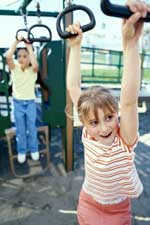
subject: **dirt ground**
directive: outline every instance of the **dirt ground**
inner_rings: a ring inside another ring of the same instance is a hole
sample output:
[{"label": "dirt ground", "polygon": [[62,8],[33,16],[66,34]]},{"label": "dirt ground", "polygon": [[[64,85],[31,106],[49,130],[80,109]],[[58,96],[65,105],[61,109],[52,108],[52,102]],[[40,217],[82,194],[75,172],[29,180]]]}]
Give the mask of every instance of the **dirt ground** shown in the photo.
[{"label": "dirt ground", "polygon": [[[60,150],[57,150],[60,144],[60,137],[54,133],[52,138],[51,149],[53,149],[51,160],[50,169],[40,176],[34,176],[30,178],[16,178],[11,174],[7,154],[5,154],[5,159],[1,152],[8,148],[5,143],[1,141],[0,147],[0,166],[1,170],[0,175],[0,225],[78,225],[76,217],[76,212],[78,197],[83,182],[84,176],[83,153],[82,145],[79,140],[81,131],[76,128],[74,138],[75,151],[78,149],[74,156],[75,160],[75,170],[66,174],[62,169],[60,171],[60,165],[63,167],[61,160],[61,154]],[[140,177],[144,186],[144,190],[141,196],[137,199],[132,201],[133,220],[132,225],[150,225],[150,113],[140,113],[140,139],[136,149],[136,156],[135,160]]]}]

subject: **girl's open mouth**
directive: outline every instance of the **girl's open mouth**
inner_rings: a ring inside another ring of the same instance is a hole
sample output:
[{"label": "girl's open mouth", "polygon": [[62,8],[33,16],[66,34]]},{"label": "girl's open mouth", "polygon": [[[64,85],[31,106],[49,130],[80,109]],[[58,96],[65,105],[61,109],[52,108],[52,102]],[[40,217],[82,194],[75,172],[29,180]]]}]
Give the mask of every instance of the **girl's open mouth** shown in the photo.
[{"label": "girl's open mouth", "polygon": [[111,136],[112,132],[109,133],[109,134],[102,136],[104,135],[99,135],[103,138],[107,138]]}]

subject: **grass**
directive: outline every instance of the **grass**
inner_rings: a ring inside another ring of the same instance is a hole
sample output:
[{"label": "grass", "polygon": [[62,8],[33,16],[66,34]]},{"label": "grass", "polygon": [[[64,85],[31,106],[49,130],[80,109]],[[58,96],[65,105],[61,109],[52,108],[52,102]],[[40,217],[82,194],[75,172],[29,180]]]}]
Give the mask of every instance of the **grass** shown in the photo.
[{"label": "grass", "polygon": [[143,80],[145,81],[150,82],[150,69],[144,69],[144,73]]},{"label": "grass", "polygon": [[[118,83],[118,85],[121,81],[123,65],[123,59],[122,52],[118,51],[105,50],[101,49],[88,48],[83,48],[81,60],[81,70],[82,82],[87,83],[111,83],[109,84]],[[142,80],[147,81],[145,82],[150,82],[150,68],[145,68],[144,67],[143,72]]]},{"label": "grass", "polygon": [[94,73],[93,75],[91,70],[81,70],[82,80],[82,82],[95,83],[95,82],[102,83],[120,83],[120,79],[121,79],[118,73],[118,70],[116,69],[96,69],[95,68]]},{"label": "grass", "polygon": [[[92,70],[92,68],[88,69],[81,69],[82,82],[95,83],[95,82],[102,83],[119,83],[121,82],[122,72],[123,72],[121,67],[120,72],[117,67],[112,68],[110,65],[108,68],[108,65],[105,69],[101,68],[102,69],[96,69]],[[143,80],[150,83],[150,69],[144,69],[144,75],[142,79]]]}]

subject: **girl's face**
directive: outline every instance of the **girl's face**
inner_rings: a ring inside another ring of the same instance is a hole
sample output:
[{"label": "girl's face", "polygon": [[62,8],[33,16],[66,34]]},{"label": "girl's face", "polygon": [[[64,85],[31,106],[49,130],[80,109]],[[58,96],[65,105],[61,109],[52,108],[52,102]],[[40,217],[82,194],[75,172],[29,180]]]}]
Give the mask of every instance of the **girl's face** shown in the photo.
[{"label": "girl's face", "polygon": [[28,67],[29,67],[30,63],[30,59],[29,54],[25,49],[20,49],[18,52],[17,56],[18,62],[21,66],[22,69],[24,69]]},{"label": "girl's face", "polygon": [[94,114],[92,110],[89,111],[88,118],[83,121],[84,126],[87,128],[88,133],[91,137],[93,139],[103,144],[108,146],[112,144],[116,135],[118,126],[118,117],[117,112],[113,113],[112,113],[109,111],[104,112],[100,107],[98,110],[98,122],[96,119]]}]

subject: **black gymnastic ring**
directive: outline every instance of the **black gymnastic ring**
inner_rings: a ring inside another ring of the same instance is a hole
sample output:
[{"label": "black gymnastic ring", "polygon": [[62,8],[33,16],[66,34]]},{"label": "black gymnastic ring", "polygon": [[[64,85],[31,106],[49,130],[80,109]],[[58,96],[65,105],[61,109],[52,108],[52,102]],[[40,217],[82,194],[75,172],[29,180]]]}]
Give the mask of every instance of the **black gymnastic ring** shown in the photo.
[{"label": "black gymnastic ring", "polygon": [[[23,31],[28,33],[28,29],[24,28],[26,29],[18,29],[16,33],[16,37],[15,35],[16,39],[16,40],[20,41],[18,38],[18,36],[19,32]],[[27,41],[24,37],[22,40],[23,41],[27,44],[31,44],[32,42],[28,40]],[[33,37],[33,34],[32,35]]]},{"label": "black gymnastic ring", "polygon": [[62,31],[60,23],[61,23],[61,20],[66,14],[74,11],[79,10],[85,11],[88,15],[90,19],[90,23],[89,23],[85,25],[81,26],[82,31],[85,32],[90,30],[93,29],[96,23],[94,15],[92,11],[88,8],[84,6],[80,5],[73,4],[67,7],[57,16],[56,23],[56,28],[58,33],[60,37],[64,39],[74,36],[78,35],[77,34],[73,34],[69,32],[65,31],[64,32]]},{"label": "black gymnastic ring", "polygon": [[[121,18],[128,18],[134,13],[130,11],[129,7],[115,4],[110,3],[110,1],[108,0],[101,0],[100,3],[100,7],[103,13],[109,16]],[[144,18],[140,18],[145,22],[150,22],[150,13],[147,13],[147,16]]]},{"label": "black gymnastic ring", "polygon": [[[50,28],[43,24],[34,24],[36,25],[32,25],[28,30],[28,40],[31,42],[42,42],[40,43],[45,42],[50,42],[52,39],[52,33],[50,29]],[[47,37],[45,37],[35,38],[32,33],[34,28],[36,27],[41,27],[42,28],[43,27],[48,31],[49,35],[48,39]]]}]

